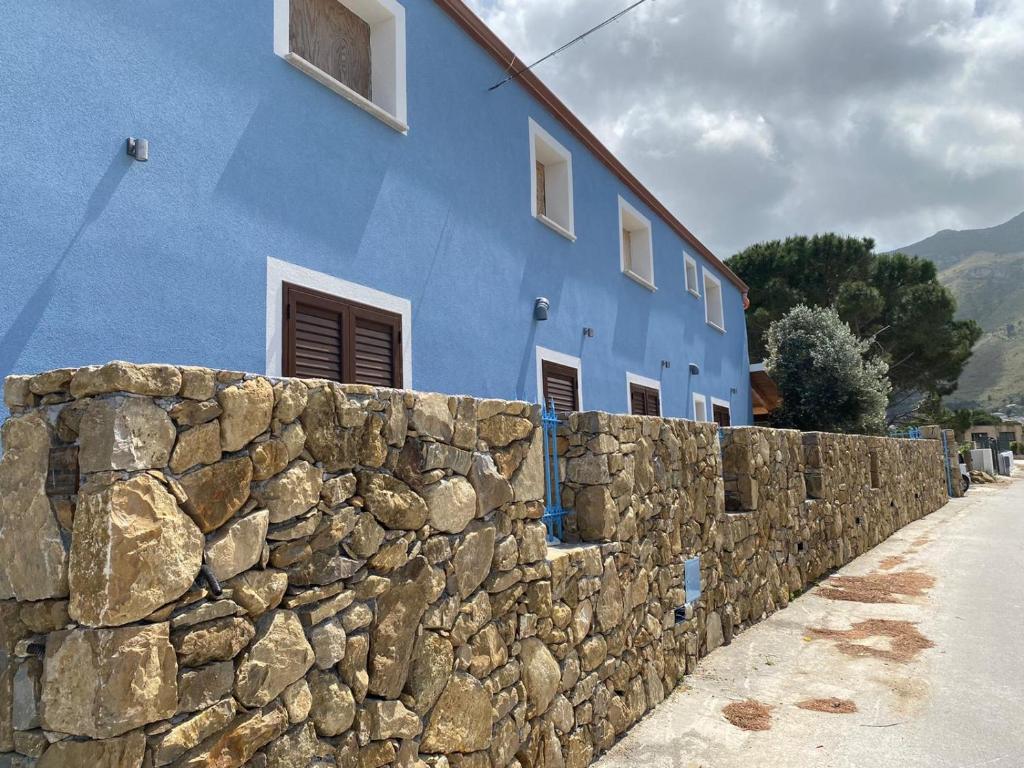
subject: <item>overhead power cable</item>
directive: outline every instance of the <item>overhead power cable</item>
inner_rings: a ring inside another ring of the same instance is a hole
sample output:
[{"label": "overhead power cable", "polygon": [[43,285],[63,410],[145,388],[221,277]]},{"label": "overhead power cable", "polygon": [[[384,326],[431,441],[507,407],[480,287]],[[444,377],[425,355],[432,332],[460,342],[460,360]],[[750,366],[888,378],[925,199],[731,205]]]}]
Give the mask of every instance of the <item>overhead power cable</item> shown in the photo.
[{"label": "overhead power cable", "polygon": [[493,91],[507,83],[514,80],[526,72],[569,48],[595,32],[613,23],[646,2],[648,0],[639,0],[628,7],[578,36],[560,47],[529,65],[510,74],[504,79],[487,89]]}]

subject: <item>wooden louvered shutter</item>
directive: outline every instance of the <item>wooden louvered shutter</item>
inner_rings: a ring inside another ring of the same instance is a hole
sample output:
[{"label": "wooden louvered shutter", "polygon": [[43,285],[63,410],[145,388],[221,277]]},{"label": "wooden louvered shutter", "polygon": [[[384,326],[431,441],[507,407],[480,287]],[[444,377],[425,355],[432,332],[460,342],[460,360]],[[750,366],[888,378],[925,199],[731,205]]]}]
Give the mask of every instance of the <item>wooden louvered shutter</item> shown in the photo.
[{"label": "wooden louvered shutter", "polygon": [[573,412],[579,410],[578,381],[578,371],[572,368],[547,361],[542,361],[543,396],[546,404],[554,402],[555,410],[560,413]]},{"label": "wooden louvered shutter", "polygon": [[729,408],[717,405],[713,405],[713,420],[721,427],[729,427],[731,424],[731,416]]},{"label": "wooden louvered shutter", "polygon": [[285,286],[285,375],[307,378],[322,378],[342,381],[344,377],[345,330],[344,307],[321,295],[291,286]]},{"label": "wooden louvered shutter", "polygon": [[324,378],[343,382],[385,387],[398,387],[402,386],[401,316],[293,285],[284,284],[285,318],[283,375],[307,378]]},{"label": "wooden louvered shutter", "polygon": [[660,416],[660,397],[658,391],[652,388],[642,386],[631,382],[630,387],[630,412],[635,415]]},{"label": "wooden louvered shutter", "polygon": [[401,382],[400,321],[398,316],[362,308],[354,308],[352,313],[353,347],[353,367],[352,382],[381,387],[400,387]]}]

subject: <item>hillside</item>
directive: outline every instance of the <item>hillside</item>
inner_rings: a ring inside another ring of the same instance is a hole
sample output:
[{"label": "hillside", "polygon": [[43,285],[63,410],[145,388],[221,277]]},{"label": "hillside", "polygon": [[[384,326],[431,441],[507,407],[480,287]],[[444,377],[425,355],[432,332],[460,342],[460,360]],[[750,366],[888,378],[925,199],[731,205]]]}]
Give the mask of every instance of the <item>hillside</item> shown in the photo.
[{"label": "hillside", "polygon": [[977,405],[996,410],[1010,402],[1024,403],[1024,212],[1004,224],[986,229],[956,231],[944,230],[924,240],[896,250],[930,259],[938,265],[940,281],[951,289],[957,299],[959,316],[976,320],[985,332],[961,378],[959,389],[948,400],[951,405]]}]

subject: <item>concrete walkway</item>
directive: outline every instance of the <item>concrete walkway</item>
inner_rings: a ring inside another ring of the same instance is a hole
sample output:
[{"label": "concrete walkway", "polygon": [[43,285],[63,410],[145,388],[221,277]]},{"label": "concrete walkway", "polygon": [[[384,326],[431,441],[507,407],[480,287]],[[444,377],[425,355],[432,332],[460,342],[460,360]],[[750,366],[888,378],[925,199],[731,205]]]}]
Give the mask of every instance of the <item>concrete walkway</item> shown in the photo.
[{"label": "concrete walkway", "polygon": [[[838,572],[841,576],[867,577],[844,582],[850,597],[868,598],[895,586],[899,603],[870,603],[826,598],[833,577],[703,660],[679,689],[596,764],[602,768],[668,766],[683,768],[852,767],[937,768],[979,766],[1005,768],[1024,766],[1024,471],[1019,463],[1014,480],[972,489],[968,496],[909,526]],[[749,732],[730,723],[722,713],[725,706],[753,699],[771,707],[767,730]],[[857,711],[851,714],[804,710],[797,703],[818,698],[853,701]],[[823,637],[815,628],[841,631]]]}]

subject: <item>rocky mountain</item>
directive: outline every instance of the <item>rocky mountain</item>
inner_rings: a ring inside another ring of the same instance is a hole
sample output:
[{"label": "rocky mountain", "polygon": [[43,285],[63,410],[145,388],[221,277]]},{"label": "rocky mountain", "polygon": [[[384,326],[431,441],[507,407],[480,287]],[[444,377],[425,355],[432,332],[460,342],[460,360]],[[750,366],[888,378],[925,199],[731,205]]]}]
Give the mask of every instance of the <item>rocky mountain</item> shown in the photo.
[{"label": "rocky mountain", "polygon": [[1003,224],[991,228],[959,231],[943,230],[919,242],[896,250],[932,260],[938,266],[940,279],[957,297],[960,317],[975,319],[985,332],[961,378],[959,388],[947,401],[951,406],[968,405],[998,410],[1010,403],[1024,403],[1024,212]]}]

